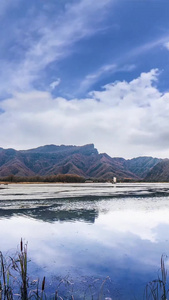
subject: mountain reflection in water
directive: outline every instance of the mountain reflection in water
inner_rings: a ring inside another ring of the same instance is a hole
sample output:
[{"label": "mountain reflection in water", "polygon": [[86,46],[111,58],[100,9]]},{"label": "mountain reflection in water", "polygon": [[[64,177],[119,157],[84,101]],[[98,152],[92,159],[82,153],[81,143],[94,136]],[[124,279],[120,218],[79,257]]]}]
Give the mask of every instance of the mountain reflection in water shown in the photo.
[{"label": "mountain reflection in water", "polygon": [[30,208],[10,209],[0,209],[0,219],[6,218],[10,218],[14,216],[19,215],[25,216],[36,219],[37,220],[41,220],[44,222],[50,222],[63,221],[67,222],[68,221],[83,221],[89,223],[94,223],[96,218],[98,217],[98,212],[94,209],[88,209],[70,210],[72,209],[66,210],[59,210],[60,205],[54,205],[52,206],[46,206],[48,207],[41,206],[34,208]]},{"label": "mountain reflection in water", "polygon": [[147,282],[158,277],[158,272],[160,264],[161,253],[169,254],[169,184],[118,184],[114,186],[110,184],[50,185],[11,185],[6,189],[0,190],[0,250],[5,251],[10,250],[14,251],[22,236],[28,243],[28,253],[31,260],[29,267],[32,274],[41,278],[45,275],[50,289],[54,289],[56,285],[56,278],[69,276],[76,286],[84,289],[97,279],[99,284],[107,276],[111,277],[111,282],[107,282],[106,291],[106,296],[112,296],[113,300],[120,300],[143,299],[144,288]]}]

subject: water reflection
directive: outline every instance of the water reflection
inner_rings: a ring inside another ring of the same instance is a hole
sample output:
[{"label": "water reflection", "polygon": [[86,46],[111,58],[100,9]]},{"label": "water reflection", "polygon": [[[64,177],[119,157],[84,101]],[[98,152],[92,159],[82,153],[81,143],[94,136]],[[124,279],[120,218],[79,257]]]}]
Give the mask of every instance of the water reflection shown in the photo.
[{"label": "water reflection", "polygon": [[[96,278],[100,280],[108,276],[112,279],[111,283],[107,283],[106,296],[113,295],[113,299],[127,300],[132,299],[143,299],[144,288],[147,282],[153,279],[157,278],[160,264],[160,258],[162,253],[169,254],[169,197],[157,197],[127,196],[123,194],[123,197],[111,197],[109,188],[109,196],[100,196],[103,191],[103,186],[99,189],[98,184],[96,188],[90,187],[96,193],[91,198],[84,196],[79,198],[71,195],[56,199],[56,186],[49,190],[49,195],[47,191],[48,186],[44,186],[41,191],[42,198],[39,199],[40,190],[36,192],[39,198],[33,196],[33,200],[22,199],[4,200],[0,201],[0,232],[1,250],[14,249],[22,236],[28,243],[29,254],[31,258],[31,263],[30,267],[34,275],[45,276],[52,290],[56,285],[56,277],[62,278],[69,275],[71,280],[75,282],[76,288],[81,282],[84,289],[86,289],[86,285],[95,280]],[[27,187],[25,193],[30,196],[33,190]],[[162,185],[162,190],[167,193],[168,185]],[[160,186],[152,187],[153,191],[158,190],[160,194]],[[15,193],[21,193],[22,189],[15,187]],[[140,193],[142,186],[137,185],[135,189]],[[118,188],[127,192],[127,185]],[[73,195],[75,194],[75,187],[73,186]],[[44,191],[47,196],[44,200]],[[149,184],[148,188],[150,191],[151,187]],[[132,192],[130,185],[128,189]],[[65,194],[65,185],[63,188]],[[79,189],[76,193],[80,193]],[[80,299],[77,295],[76,299]]]},{"label": "water reflection", "polygon": [[34,208],[30,208],[10,209],[0,209],[0,219],[9,218],[10,218],[17,215],[24,216],[45,222],[49,222],[64,221],[66,222],[71,221],[83,221],[89,223],[94,223],[96,218],[98,217],[98,212],[94,209],[90,210],[85,209],[73,210],[58,210],[58,206],[57,205],[55,206],[47,207],[41,206]]}]

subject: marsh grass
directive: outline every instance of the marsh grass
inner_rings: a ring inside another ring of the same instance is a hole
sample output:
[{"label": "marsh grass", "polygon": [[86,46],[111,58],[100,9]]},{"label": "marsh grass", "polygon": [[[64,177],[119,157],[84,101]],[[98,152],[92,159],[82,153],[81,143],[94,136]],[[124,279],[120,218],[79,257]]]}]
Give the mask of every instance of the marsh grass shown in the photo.
[{"label": "marsh grass", "polygon": [[21,238],[20,248],[13,257],[9,256],[10,257],[5,258],[1,251],[0,254],[0,300],[5,300],[20,299],[24,300],[33,299],[38,299],[40,300],[45,299],[45,276],[42,281],[41,288],[40,285],[39,280],[35,280],[31,281],[28,275],[28,267],[27,244],[23,243]]},{"label": "marsh grass", "polygon": [[[74,286],[73,282],[66,278],[60,280],[56,287],[55,291],[49,297],[45,290],[46,284],[46,280],[45,276],[41,282],[39,279],[31,280],[28,273],[28,265],[29,261],[28,258],[27,243],[23,243],[23,241],[21,238],[19,249],[13,257],[9,256],[5,257],[0,251],[0,300],[13,300],[17,299],[26,300],[32,299],[39,300],[44,300],[48,299],[55,300],[65,300],[88,299],[92,300],[96,299],[100,300],[104,299],[104,289],[106,282],[111,279],[108,277],[103,281],[96,279],[90,282],[89,286],[82,296],[82,292],[78,291],[74,292]],[[99,285],[100,283],[100,288],[96,287],[95,284],[97,281]],[[61,296],[61,291],[63,292],[63,296]],[[60,289],[61,285],[64,288]],[[110,297],[106,299],[111,299]]]},{"label": "marsh grass", "polygon": [[146,285],[145,294],[145,299],[148,300],[167,300],[167,296],[169,292],[169,284],[167,280],[167,270],[165,265],[165,261],[167,258],[167,256],[166,255],[162,255],[161,260],[161,266],[159,271],[159,275],[157,279],[153,280]]},{"label": "marsh grass", "polygon": [[[46,279],[44,276],[42,282],[38,279],[31,281],[28,272],[28,258],[27,243],[23,243],[21,238],[20,248],[13,257],[9,256],[6,258],[0,251],[0,300],[16,300],[14,299],[28,300],[32,299],[39,300],[44,300],[48,299],[55,300],[67,300],[86,299],[95,300],[93,299],[102,300],[111,300],[114,298],[106,297],[105,294],[105,287],[110,278],[108,277],[102,281],[99,279],[95,279],[91,281],[84,293],[83,297],[80,291],[74,291],[74,284],[68,278],[62,279],[58,283],[54,292],[49,297],[45,290],[46,286]],[[162,255],[161,260],[161,265],[159,270],[159,274],[157,279],[153,280],[146,285],[144,296],[143,298],[146,300],[166,300],[169,293],[169,283],[167,279],[167,271],[165,263],[166,255]],[[64,293],[61,297],[61,290]],[[59,289],[62,285],[63,289]]]}]

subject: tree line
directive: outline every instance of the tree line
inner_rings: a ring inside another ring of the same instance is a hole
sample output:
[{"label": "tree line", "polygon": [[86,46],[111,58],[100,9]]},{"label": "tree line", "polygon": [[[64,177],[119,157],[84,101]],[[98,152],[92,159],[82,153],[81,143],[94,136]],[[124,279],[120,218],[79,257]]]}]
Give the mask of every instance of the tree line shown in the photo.
[{"label": "tree line", "polygon": [[24,182],[37,182],[52,183],[56,182],[65,183],[81,183],[85,182],[86,179],[84,177],[76,175],[70,174],[62,174],[45,176],[41,176],[37,175],[33,176],[19,176],[11,174],[11,175],[5,177],[1,177],[0,180],[0,181],[5,182],[11,182],[15,183]]}]

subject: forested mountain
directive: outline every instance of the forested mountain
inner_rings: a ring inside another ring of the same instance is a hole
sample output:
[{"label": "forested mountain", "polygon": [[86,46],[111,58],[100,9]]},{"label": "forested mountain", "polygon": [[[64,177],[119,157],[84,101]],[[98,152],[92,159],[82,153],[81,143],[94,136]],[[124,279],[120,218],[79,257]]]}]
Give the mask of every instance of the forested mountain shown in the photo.
[{"label": "forested mountain", "polygon": [[158,166],[161,162],[165,164],[166,161],[160,159],[149,157],[140,157],[127,160],[118,157],[113,158],[105,153],[99,154],[93,144],[90,144],[82,146],[67,146],[63,145],[59,146],[53,145],[47,145],[33,149],[25,150],[6,149],[0,148],[0,177],[3,177],[11,175],[22,176],[36,176],[34,175],[44,176],[62,174],[73,174],[88,178],[96,178],[110,180],[115,176],[119,180],[140,180],[146,178],[149,180],[153,173],[154,168]]}]

